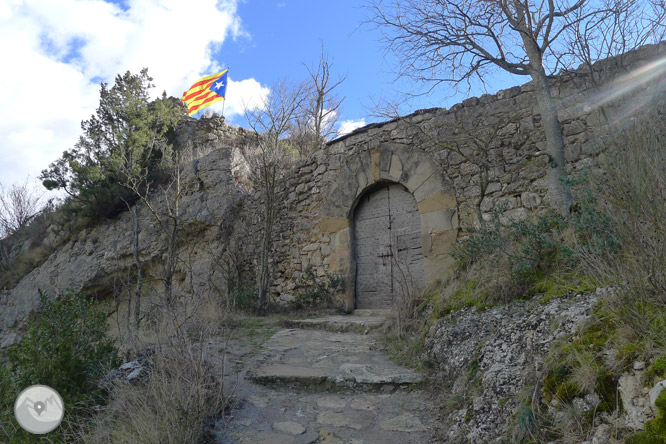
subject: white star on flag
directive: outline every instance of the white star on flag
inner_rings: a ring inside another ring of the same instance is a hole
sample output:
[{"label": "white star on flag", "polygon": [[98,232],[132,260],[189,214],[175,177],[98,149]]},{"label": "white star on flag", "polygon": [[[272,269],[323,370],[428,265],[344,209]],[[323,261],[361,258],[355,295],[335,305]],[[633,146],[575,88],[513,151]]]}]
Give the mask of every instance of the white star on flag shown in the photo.
[{"label": "white star on flag", "polygon": [[224,83],[222,81],[215,83],[215,89],[219,89],[224,86]]}]

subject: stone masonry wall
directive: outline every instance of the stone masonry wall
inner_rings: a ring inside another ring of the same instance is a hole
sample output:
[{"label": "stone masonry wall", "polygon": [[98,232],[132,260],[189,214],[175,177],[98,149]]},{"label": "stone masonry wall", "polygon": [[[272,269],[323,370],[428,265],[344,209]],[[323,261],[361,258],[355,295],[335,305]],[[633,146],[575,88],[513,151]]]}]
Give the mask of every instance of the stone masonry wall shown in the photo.
[{"label": "stone masonry wall", "polygon": [[[478,213],[487,218],[496,206],[503,206],[505,219],[523,218],[549,207],[545,180],[546,156],[523,157],[543,150],[544,136],[530,83],[489,95],[468,99],[450,109],[430,109],[383,123],[371,124],[333,142],[297,164],[279,185],[282,193],[274,235],[274,252],[271,265],[273,280],[272,295],[278,302],[287,302],[302,292],[301,279],[309,266],[321,280],[329,273],[344,277],[348,287],[336,302],[347,308],[354,308],[353,215],[358,200],[377,185],[386,182],[401,183],[415,198],[421,220],[421,244],[427,285],[445,277],[451,262],[450,252],[462,229],[478,223]],[[222,118],[184,119],[177,131],[177,145],[191,152],[192,162],[187,161],[182,181],[188,190],[182,201],[183,225],[190,234],[183,246],[189,265],[178,273],[183,285],[198,296],[215,291],[224,291],[226,275],[220,268],[220,259],[241,252],[235,259],[245,263],[255,257],[261,232],[261,208],[258,194],[247,196],[237,148],[252,136],[247,131],[225,125]],[[648,47],[597,64],[597,80],[603,87],[593,88],[590,76],[581,71],[552,79],[552,88],[558,104],[566,142],[567,170],[572,173],[601,165],[603,143],[616,129],[662,101],[663,67],[658,58],[666,53],[666,44]],[[12,344],[23,322],[36,307],[38,288],[54,295],[68,287],[105,297],[117,277],[122,277],[132,265],[130,214],[126,214],[76,235],[12,289],[0,291],[0,348]],[[164,245],[147,211],[142,210],[141,258],[151,267],[159,267]],[[477,162],[474,157],[474,140],[485,139],[491,164],[485,196],[481,201]],[[45,242],[54,242],[59,233],[53,232]],[[604,113],[612,118],[608,125]]]},{"label": "stone masonry wall", "polygon": [[[326,147],[300,162],[281,185],[285,198],[281,201],[279,223],[276,229],[273,268],[273,294],[279,301],[288,302],[299,292],[298,281],[309,266],[322,279],[326,273],[340,274],[347,279],[347,292],[337,303],[353,308],[353,209],[360,196],[376,183],[387,181],[402,183],[416,198],[421,214],[427,285],[445,276],[451,259],[449,253],[461,228],[478,224],[477,205],[485,219],[500,205],[504,208],[503,219],[523,219],[549,206],[546,181],[547,156],[524,157],[545,150],[545,140],[532,85],[528,83],[493,94],[470,98],[448,109],[423,110],[402,118],[366,126],[329,143]],[[584,69],[552,78],[551,88],[558,107],[566,144],[567,172],[575,174],[586,168],[598,168],[604,140],[622,123],[639,117],[642,111],[654,103],[663,72],[656,61],[666,50],[666,44],[642,48],[619,57],[599,62],[595,65],[595,78],[602,87],[596,87]],[[483,139],[488,150],[486,159],[490,164],[484,198],[480,201],[479,168],[474,156],[474,137]],[[252,219],[256,224],[261,219],[255,214]],[[610,126],[605,116],[612,116]]]}]

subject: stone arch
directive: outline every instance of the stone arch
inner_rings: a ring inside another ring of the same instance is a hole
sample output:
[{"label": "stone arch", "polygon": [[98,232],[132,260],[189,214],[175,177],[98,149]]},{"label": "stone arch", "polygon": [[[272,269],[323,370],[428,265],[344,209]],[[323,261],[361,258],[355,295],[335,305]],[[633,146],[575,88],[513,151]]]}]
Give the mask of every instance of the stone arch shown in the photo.
[{"label": "stone arch", "polygon": [[334,171],[330,186],[323,190],[323,199],[320,232],[330,238],[331,255],[329,261],[329,271],[348,277],[345,304],[349,309],[355,307],[355,273],[353,227],[353,215],[361,197],[378,184],[390,182],[403,185],[415,198],[421,223],[421,243],[424,261],[425,287],[433,284],[448,274],[451,263],[450,253],[457,237],[458,219],[456,198],[452,187],[435,159],[423,150],[396,143],[385,143],[373,148],[357,151],[344,159],[344,165]]}]

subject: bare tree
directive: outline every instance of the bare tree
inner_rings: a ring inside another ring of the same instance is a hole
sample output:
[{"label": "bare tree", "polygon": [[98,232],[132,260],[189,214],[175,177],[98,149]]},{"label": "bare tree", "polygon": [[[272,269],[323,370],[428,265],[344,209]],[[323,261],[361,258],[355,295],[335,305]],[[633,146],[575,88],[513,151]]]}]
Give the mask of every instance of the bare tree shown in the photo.
[{"label": "bare tree", "polygon": [[585,66],[589,72],[591,81],[595,86],[599,86],[599,79],[593,65],[596,61],[618,55],[618,64],[623,67],[623,54],[630,50],[647,44],[660,42],[666,36],[666,5],[660,0],[639,1],[635,0],[618,2],[617,0],[601,0],[600,4],[606,12],[600,15],[593,20],[586,20],[583,15],[584,11],[577,10],[565,19],[571,22],[571,32],[564,34],[564,45],[562,56],[567,57]]},{"label": "bare tree", "polygon": [[40,211],[42,204],[41,197],[31,190],[27,180],[22,184],[10,186],[7,190],[0,183],[0,238],[11,235],[29,223]]},{"label": "bare tree", "polygon": [[322,43],[320,59],[316,69],[312,67],[307,67],[308,73],[310,77],[306,116],[312,121],[313,131],[320,145],[330,138],[335,134],[335,126],[338,120],[339,115],[338,111],[344,99],[337,96],[334,92],[346,79],[346,75],[338,77],[334,82],[331,78],[331,70],[333,66],[333,61],[331,60]]},{"label": "bare tree", "polygon": [[303,101],[303,86],[291,84],[283,80],[274,84],[260,107],[245,110],[245,117],[249,125],[257,136],[251,145],[244,148],[244,156],[250,167],[250,178],[261,193],[263,220],[259,264],[257,275],[258,291],[258,307],[260,312],[264,312],[267,307],[269,286],[271,282],[269,264],[273,246],[272,239],[277,206],[280,197],[278,187],[278,183],[296,154],[290,151],[286,141],[293,126],[293,121]]},{"label": "bare tree", "polygon": [[[549,158],[547,177],[551,205],[561,213],[567,213],[573,201],[569,188],[561,179],[566,176],[564,153],[564,141],[555,103],[550,91],[549,76],[561,68],[573,66],[579,60],[567,49],[566,38],[586,24],[604,24],[617,19],[619,13],[633,14],[624,20],[634,20],[643,13],[640,8],[630,9],[636,0],[618,0],[599,2],[588,0],[391,0],[389,6],[380,0],[373,0],[368,4],[372,15],[370,21],[382,30],[387,48],[398,54],[400,61],[400,74],[408,76],[417,81],[430,83],[433,87],[448,82],[456,87],[470,87],[475,80],[484,85],[490,75],[498,69],[517,75],[529,76],[532,80],[546,138],[546,151]],[[619,49],[606,45],[609,51]]]},{"label": "bare tree", "polygon": [[339,76],[335,81],[331,77],[333,62],[330,56],[326,51],[322,42],[320,59],[316,66],[306,66],[309,78],[305,83],[303,92],[304,98],[298,111],[294,117],[294,126],[291,137],[301,156],[306,155],[320,148],[336,134],[336,126],[339,119],[339,110],[344,99],[339,97],[336,93],[336,89],[346,80],[346,76]]}]

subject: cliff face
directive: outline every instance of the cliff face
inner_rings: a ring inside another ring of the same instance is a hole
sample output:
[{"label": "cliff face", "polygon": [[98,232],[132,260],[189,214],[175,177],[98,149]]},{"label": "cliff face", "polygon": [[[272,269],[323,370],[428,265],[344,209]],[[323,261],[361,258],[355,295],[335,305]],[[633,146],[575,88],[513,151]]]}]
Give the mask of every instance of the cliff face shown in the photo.
[{"label": "cliff face", "polygon": [[[245,135],[245,131],[225,125],[223,119],[215,118],[198,120],[188,119],[181,123],[178,130],[179,145],[194,157],[206,154],[197,160],[186,163],[182,168],[182,187],[186,190],[179,204],[182,238],[180,255],[188,260],[178,267],[176,284],[181,287],[188,286],[188,291],[210,291],[211,275],[222,280],[215,268],[215,263],[228,243],[223,240],[226,227],[234,221],[242,193],[233,178],[233,170],[236,153],[230,146],[239,144]],[[78,233],[76,237],[51,254],[46,261],[23,278],[14,289],[0,293],[0,344],[5,348],[19,339],[18,331],[37,306],[39,289],[54,297],[66,289],[80,290],[100,298],[110,297],[115,291],[122,300],[130,290],[134,263],[134,224],[131,213],[125,212],[117,218]],[[140,258],[148,278],[158,276],[166,250],[164,235],[156,220],[144,205],[138,205],[141,231],[139,237]],[[159,203],[159,195],[150,198]]]}]

